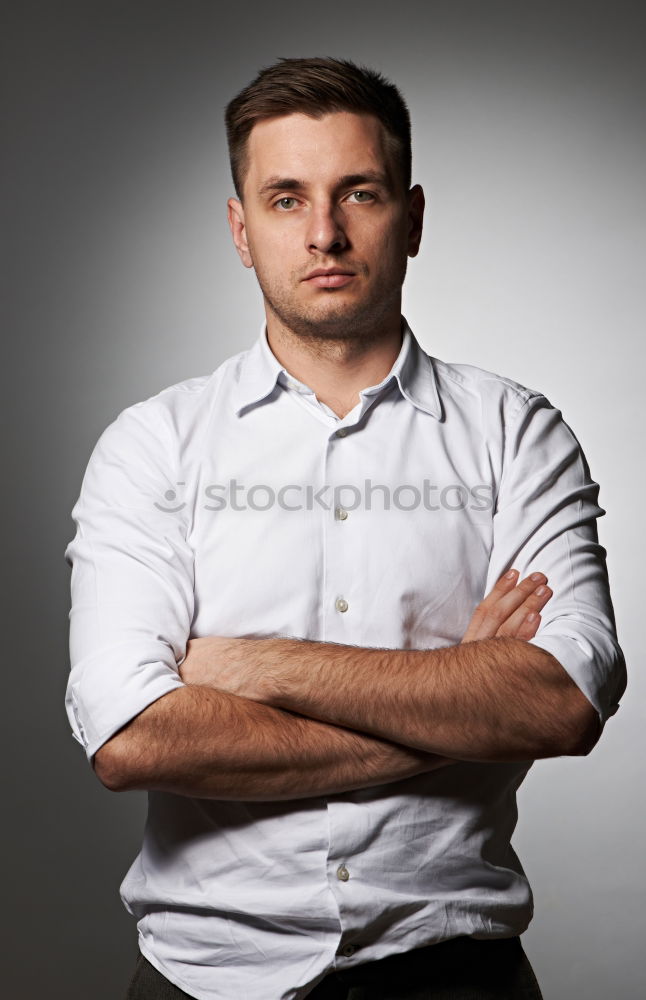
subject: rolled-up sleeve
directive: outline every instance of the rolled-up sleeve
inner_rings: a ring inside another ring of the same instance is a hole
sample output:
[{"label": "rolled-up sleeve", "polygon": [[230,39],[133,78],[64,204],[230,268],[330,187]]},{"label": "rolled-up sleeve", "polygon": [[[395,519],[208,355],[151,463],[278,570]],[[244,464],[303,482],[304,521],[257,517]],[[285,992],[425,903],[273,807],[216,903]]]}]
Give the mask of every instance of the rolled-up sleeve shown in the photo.
[{"label": "rolled-up sleeve", "polygon": [[494,520],[494,543],[486,592],[506,569],[514,565],[522,576],[537,570],[546,574],[554,594],[543,611],[540,629],[531,643],[549,652],[557,659],[598,712],[602,725],[615,713],[626,684],[625,661],[617,640],[604,551],[598,540],[596,518],[606,513],[598,504],[598,486],[593,480],[579,443],[557,409],[542,395],[534,394],[517,408],[507,427],[503,467]]},{"label": "rolled-up sleeve", "polygon": [[183,685],[177,666],[184,655],[193,614],[193,555],[187,540],[183,505],[170,503],[164,497],[175,496],[178,478],[172,428],[150,401],[127,409],[102,435],[92,454],[72,516],[78,528],[64,555],[72,567],[71,585],[70,638],[71,671],[66,693],[66,708],[74,736],[84,747],[88,760],[117,731],[159,697]]}]

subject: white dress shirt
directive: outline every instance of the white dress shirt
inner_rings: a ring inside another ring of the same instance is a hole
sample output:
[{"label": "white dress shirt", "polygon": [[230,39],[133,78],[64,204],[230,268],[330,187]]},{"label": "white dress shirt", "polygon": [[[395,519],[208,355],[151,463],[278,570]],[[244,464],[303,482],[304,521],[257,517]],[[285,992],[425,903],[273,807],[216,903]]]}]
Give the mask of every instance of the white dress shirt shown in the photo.
[{"label": "white dress shirt", "polygon": [[[405,323],[401,351],[388,377],[360,393],[360,401],[342,420],[282,368],[262,334],[254,346],[223,363],[212,375],[188,380],[125,410],[101,437],[92,455],[73,514],[78,530],[65,555],[72,566],[71,671],[66,700],[71,726],[88,757],[143,708],[183,683],[177,672],[189,637],[209,635],[263,637],[283,635],[369,647],[434,648],[460,642],[476,604],[506,569],[545,572],[554,591],[533,644],[552,652],[605,720],[615,712],[624,686],[624,663],[615,635],[603,551],[596,539],[597,491],[576,438],[544,395],[472,366],[446,364],[425,354]],[[532,915],[531,889],[510,843],[516,820],[516,791],[532,763],[462,763],[417,777],[355,792],[278,803],[216,801],[151,791],[143,847],[121,886],[123,902],[138,921],[140,949],[161,974],[191,995],[206,1000],[303,998],[326,973],[461,935],[504,938],[524,931]]]}]

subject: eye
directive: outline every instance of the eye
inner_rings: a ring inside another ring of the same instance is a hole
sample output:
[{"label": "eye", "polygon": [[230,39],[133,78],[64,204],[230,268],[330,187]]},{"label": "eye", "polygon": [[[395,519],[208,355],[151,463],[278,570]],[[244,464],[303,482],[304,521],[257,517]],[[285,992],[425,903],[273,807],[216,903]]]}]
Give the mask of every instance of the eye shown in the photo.
[{"label": "eye", "polygon": [[293,209],[297,204],[297,200],[293,197],[286,196],[278,200],[274,205],[281,210],[285,211],[289,211]]},{"label": "eye", "polygon": [[356,203],[360,204],[364,203],[366,204],[374,200],[374,196],[371,192],[363,190],[358,190],[350,194],[348,200],[352,200]]}]

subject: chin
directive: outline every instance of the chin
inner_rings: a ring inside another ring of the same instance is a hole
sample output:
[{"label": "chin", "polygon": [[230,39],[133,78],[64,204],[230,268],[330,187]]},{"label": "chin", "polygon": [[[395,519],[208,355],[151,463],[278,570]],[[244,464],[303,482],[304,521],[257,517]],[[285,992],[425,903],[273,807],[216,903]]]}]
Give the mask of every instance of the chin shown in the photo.
[{"label": "chin", "polygon": [[374,329],[374,321],[370,319],[368,310],[359,308],[348,308],[328,312],[294,316],[289,319],[286,325],[297,335],[311,338],[348,340],[355,339],[364,335],[364,331]]},{"label": "chin", "polygon": [[364,295],[357,298],[356,290],[352,293],[344,289],[324,291],[313,300],[303,302],[291,296],[272,294],[270,289],[261,287],[266,304],[283,326],[297,336],[308,339],[333,340],[355,340],[372,338],[396,312],[399,320],[401,285],[397,284],[385,295],[383,287],[378,298]]}]

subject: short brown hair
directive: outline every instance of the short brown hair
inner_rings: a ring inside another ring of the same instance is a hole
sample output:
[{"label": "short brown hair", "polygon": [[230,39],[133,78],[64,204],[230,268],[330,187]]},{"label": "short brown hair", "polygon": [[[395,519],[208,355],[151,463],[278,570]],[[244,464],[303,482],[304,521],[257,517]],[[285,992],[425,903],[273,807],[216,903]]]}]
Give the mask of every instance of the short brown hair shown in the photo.
[{"label": "short brown hair", "polygon": [[411,126],[408,108],[399,90],[380,73],[346,60],[319,57],[315,58],[284,58],[266,68],[227,105],[225,116],[231,170],[236,193],[240,199],[247,168],[247,142],[252,129],[257,122],[270,118],[300,112],[315,118],[331,112],[344,111],[375,115],[383,125],[397,161],[406,191],[411,185]]}]

